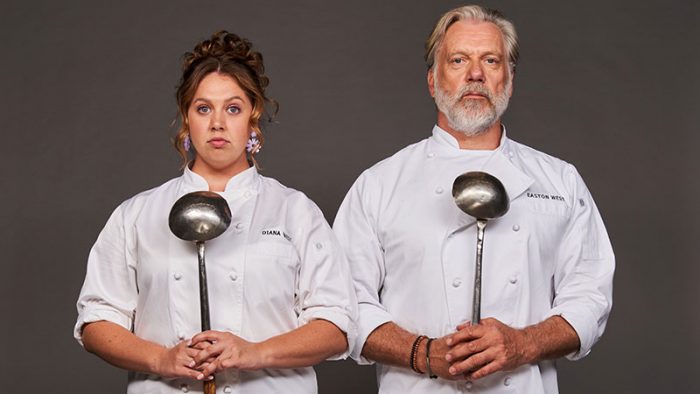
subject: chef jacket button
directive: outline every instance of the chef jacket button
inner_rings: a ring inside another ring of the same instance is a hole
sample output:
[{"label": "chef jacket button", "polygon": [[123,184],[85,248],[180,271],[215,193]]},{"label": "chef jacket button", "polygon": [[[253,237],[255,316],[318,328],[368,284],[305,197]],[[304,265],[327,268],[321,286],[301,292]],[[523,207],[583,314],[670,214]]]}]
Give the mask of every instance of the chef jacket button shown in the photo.
[{"label": "chef jacket button", "polygon": [[178,335],[178,339],[181,341],[185,340],[186,336],[185,336],[184,332],[180,332]]},{"label": "chef jacket button", "polygon": [[246,191],[244,194],[245,199],[246,198],[250,198],[251,197],[251,193],[250,191]]},{"label": "chef jacket button", "polygon": [[435,190],[435,193],[438,194],[442,194],[444,191],[445,190],[441,187],[437,187]]},{"label": "chef jacket button", "polygon": [[235,225],[236,230],[241,231],[244,227],[243,223],[240,223],[240,222]]},{"label": "chef jacket button", "polygon": [[187,393],[185,392],[189,392],[189,387],[188,385],[183,383],[183,384],[180,385],[180,387],[181,391]]},{"label": "chef jacket button", "polygon": [[182,278],[182,274],[178,272],[175,272],[173,275],[174,279],[179,281]]},{"label": "chef jacket button", "polygon": [[510,385],[512,381],[511,377],[510,376],[506,376],[503,383],[505,387],[506,386],[510,386]]},{"label": "chef jacket button", "polygon": [[236,272],[234,271],[229,274],[229,276],[232,281],[236,281],[238,278],[238,276]]},{"label": "chef jacket button", "polygon": [[471,390],[473,386],[473,385],[471,381],[467,381],[465,384],[465,387],[467,391],[471,391]]},{"label": "chef jacket button", "polygon": [[517,275],[514,275],[510,277],[509,282],[512,284],[516,284],[518,280],[518,279]]},{"label": "chef jacket button", "polygon": [[512,226],[512,230],[516,232],[520,230],[520,226],[516,224]]},{"label": "chef jacket button", "polygon": [[452,283],[452,286],[456,288],[460,286],[462,282],[460,278],[456,278]]},{"label": "chef jacket button", "polygon": [[323,248],[323,244],[319,242],[318,241],[315,245],[316,249],[321,250]]},{"label": "chef jacket button", "polygon": [[229,386],[225,386],[223,390],[225,394],[226,393],[231,393],[233,391],[231,387]]},{"label": "chef jacket button", "polygon": [[429,152],[427,155],[428,158],[432,158],[434,157],[434,153],[433,152]]}]

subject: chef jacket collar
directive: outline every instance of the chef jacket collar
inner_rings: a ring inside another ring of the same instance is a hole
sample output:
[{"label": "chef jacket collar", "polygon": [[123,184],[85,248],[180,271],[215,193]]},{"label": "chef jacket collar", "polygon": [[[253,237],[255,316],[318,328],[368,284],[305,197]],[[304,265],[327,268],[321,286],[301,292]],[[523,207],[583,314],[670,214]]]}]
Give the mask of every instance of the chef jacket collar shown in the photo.
[{"label": "chef jacket collar", "polygon": [[[259,175],[255,166],[251,167],[233,176],[227,183],[223,192],[217,192],[225,198],[229,200],[242,196],[249,197],[257,193],[259,181]],[[200,175],[194,172],[187,166],[184,171],[182,189],[182,194],[184,194],[195,191],[209,190],[209,186],[206,180]]]},{"label": "chef jacket collar", "polygon": [[[507,138],[505,126],[502,124],[502,136],[498,147],[494,149],[484,165],[482,170],[498,178],[504,185],[511,201],[527,190],[534,180],[515,166],[512,162],[514,154],[514,144]],[[436,153],[448,156],[468,155],[470,150],[460,149],[458,141],[450,134],[439,126],[435,125],[432,131],[432,141]],[[478,152],[485,152],[482,149]]]},{"label": "chef jacket collar", "polygon": [[[442,148],[446,151],[450,151],[451,150],[455,153],[461,150],[458,140],[453,136],[449,133],[437,125],[435,125],[432,131],[432,137],[435,142]],[[502,145],[505,134],[505,129],[502,125],[502,131],[503,131],[501,139],[499,146]],[[476,150],[476,152],[483,152],[486,150]]]},{"label": "chef jacket collar", "polygon": [[[432,131],[432,140],[436,143],[438,148],[444,153],[452,152],[453,154],[464,153],[466,150],[462,150],[457,139],[449,133],[437,125],[435,125]],[[505,126],[501,123],[502,133],[501,138],[499,142],[499,146],[494,150],[467,150],[473,152],[483,152],[490,151],[494,152],[501,151],[505,144],[507,144],[506,130]]]}]

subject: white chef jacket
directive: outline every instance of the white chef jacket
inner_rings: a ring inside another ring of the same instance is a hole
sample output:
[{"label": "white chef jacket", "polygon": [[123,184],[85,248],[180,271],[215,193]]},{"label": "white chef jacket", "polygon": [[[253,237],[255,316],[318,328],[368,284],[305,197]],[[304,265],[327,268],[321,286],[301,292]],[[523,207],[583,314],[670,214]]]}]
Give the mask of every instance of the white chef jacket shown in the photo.
[{"label": "white chef jacket", "polygon": [[[231,178],[221,195],[228,201],[232,214],[231,226],[221,236],[205,243],[211,323],[212,329],[231,332],[249,341],[259,341],[290,331],[314,319],[327,319],[345,332],[351,349],[355,339],[356,300],[346,259],[322,213],[303,193],[285,187],[273,179],[262,176],[252,167]],[[125,201],[114,211],[90,252],[86,278],[77,303],[79,315],[73,334],[81,344],[81,330],[84,323],[105,320],[119,324],[141,338],[169,347],[200,332],[198,262],[195,243],[179,240],[168,228],[169,211],[177,199],[186,193],[208,189],[207,181],[186,168],[184,175]],[[317,393],[314,370],[310,368],[250,371],[227,370],[216,375],[217,393]],[[202,392],[202,382],[185,379],[166,379],[142,373],[129,372],[128,393],[151,393]],[[349,351],[337,357],[345,358]]]},{"label": "white chef jacket", "polygon": [[[507,215],[487,223],[483,251],[482,318],[493,317],[508,325],[519,328],[540,322],[553,315],[560,315],[574,328],[580,339],[580,351],[567,357],[575,359],[585,356],[603,332],[611,308],[614,256],[604,225],[588,190],[572,165],[508,139],[504,131],[499,147],[491,152],[462,150],[450,134],[435,126],[431,137],[407,147],[363,172],[348,193],[337,214],[334,229],[348,256],[359,301],[358,338],[352,356],[361,363],[370,363],[360,353],[369,334],[380,325],[392,321],[413,333],[439,337],[454,332],[458,324],[470,320],[472,310],[476,233],[475,220],[461,211],[454,202],[451,192],[454,179],[464,172],[480,170],[494,175],[504,184],[511,202]],[[542,361],[537,364],[522,366],[512,371],[498,373],[471,383],[429,379],[408,369],[378,365],[379,393],[441,393],[480,392],[557,393],[555,362]],[[484,164],[473,168],[475,160]]]}]

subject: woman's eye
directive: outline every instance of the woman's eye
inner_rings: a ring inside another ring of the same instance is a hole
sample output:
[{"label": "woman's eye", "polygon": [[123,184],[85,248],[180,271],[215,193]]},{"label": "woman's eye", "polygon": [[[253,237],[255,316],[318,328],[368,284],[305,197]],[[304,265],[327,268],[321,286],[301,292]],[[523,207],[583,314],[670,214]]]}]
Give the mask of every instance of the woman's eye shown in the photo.
[{"label": "woman's eye", "polygon": [[209,107],[204,105],[199,105],[196,110],[197,110],[198,114],[199,113],[205,114],[210,112],[210,108]]},{"label": "woman's eye", "polygon": [[233,114],[237,114],[241,112],[241,109],[239,107],[235,106],[229,106],[227,109],[228,112]]}]

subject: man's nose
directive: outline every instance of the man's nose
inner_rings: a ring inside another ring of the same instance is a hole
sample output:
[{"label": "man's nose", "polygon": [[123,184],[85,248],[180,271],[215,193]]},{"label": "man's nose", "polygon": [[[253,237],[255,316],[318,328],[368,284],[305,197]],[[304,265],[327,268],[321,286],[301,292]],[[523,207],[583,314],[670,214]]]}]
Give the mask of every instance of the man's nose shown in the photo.
[{"label": "man's nose", "polygon": [[473,82],[484,82],[484,74],[481,63],[477,61],[478,62],[471,62],[468,68],[467,73],[467,77],[468,81]]}]

